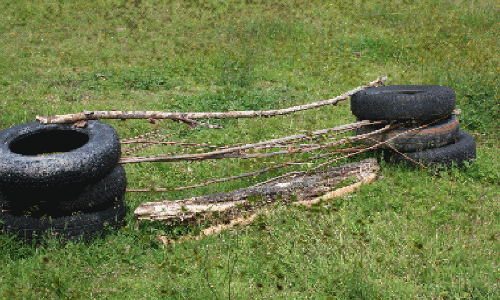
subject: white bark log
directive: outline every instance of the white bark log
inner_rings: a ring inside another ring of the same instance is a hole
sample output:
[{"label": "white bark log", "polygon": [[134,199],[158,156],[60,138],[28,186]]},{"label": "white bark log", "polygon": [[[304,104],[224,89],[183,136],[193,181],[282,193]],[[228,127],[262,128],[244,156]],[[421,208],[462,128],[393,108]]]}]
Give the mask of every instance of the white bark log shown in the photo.
[{"label": "white bark log", "polygon": [[207,126],[213,128],[220,128],[220,126],[202,123],[194,120],[201,119],[215,119],[238,118],[272,117],[274,116],[283,115],[328,105],[334,105],[343,100],[347,100],[351,96],[357,92],[368,88],[377,86],[388,80],[385,76],[374,81],[367,84],[368,85],[358,87],[332,99],[324,100],[304,105],[300,105],[278,110],[256,111],[242,111],[220,112],[191,112],[187,113],[183,112],[142,111],[84,111],[80,113],[72,114],[49,116],[51,117],[36,116],[37,121],[44,124],[65,123],[71,123],[83,120],[114,119],[119,119],[123,120],[130,119],[170,119],[176,121],[185,123],[192,127],[200,125]]}]

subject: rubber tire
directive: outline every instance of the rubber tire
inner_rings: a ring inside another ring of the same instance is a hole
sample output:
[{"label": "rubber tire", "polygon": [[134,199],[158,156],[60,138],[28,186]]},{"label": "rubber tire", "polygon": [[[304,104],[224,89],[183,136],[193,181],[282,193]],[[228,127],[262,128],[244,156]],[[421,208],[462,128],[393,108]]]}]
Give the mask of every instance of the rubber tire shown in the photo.
[{"label": "rubber tire", "polygon": [[44,237],[48,237],[49,232],[53,235],[49,236],[60,238],[64,241],[72,240],[75,241],[81,240],[86,242],[95,237],[103,237],[113,229],[119,228],[123,225],[126,212],[126,204],[123,197],[120,198],[93,212],[76,214],[53,219],[47,219],[35,218],[28,216],[16,216],[2,210],[4,203],[0,199],[0,232],[13,235],[17,235],[17,238],[26,241],[34,241],[38,243],[44,240]]},{"label": "rubber tire", "polygon": [[[94,120],[87,122],[86,127],[82,128],[75,127],[70,124],[55,124],[45,125],[35,122],[19,125],[0,131],[0,186],[15,187],[40,187],[61,186],[71,183],[85,182],[103,176],[111,171],[117,164],[121,154],[121,147],[118,135],[110,125]],[[36,154],[62,152],[43,156],[36,156]],[[10,150],[15,147],[15,151]]]},{"label": "rubber tire", "polygon": [[[442,147],[452,143],[458,138],[459,132],[459,120],[454,114],[452,116],[443,120],[421,129],[411,131],[411,132],[405,134],[403,133],[416,127],[399,127],[394,129],[370,136],[370,137],[380,142],[386,141],[396,136],[398,136],[388,143],[401,152],[413,152]],[[366,134],[382,128],[385,126],[383,125],[367,125],[355,130],[356,135]],[[377,142],[367,139],[359,141],[368,146],[374,146]],[[390,146],[383,144],[379,147],[382,149],[392,149]]]},{"label": "rubber tire", "polygon": [[[455,143],[439,148],[431,149],[415,152],[405,153],[408,157],[427,166],[447,167],[451,167],[454,162],[458,167],[462,167],[466,161],[470,163],[476,158],[476,143],[472,135],[462,130],[460,130],[458,138]],[[394,152],[390,157],[390,161],[396,163],[405,163],[413,168],[419,165]]]},{"label": "rubber tire", "polygon": [[358,92],[351,97],[351,110],[354,115],[363,120],[407,120],[412,119],[421,120],[436,119],[450,115],[455,108],[456,98],[454,90],[450,87],[429,85],[395,85],[391,86],[383,86],[371,88]]},{"label": "rubber tire", "polygon": [[90,184],[85,187],[83,193],[81,193],[79,197],[74,200],[64,201],[59,204],[56,209],[62,212],[73,212],[78,211],[87,212],[104,203],[115,200],[115,199],[123,196],[126,192],[127,182],[125,169],[121,165],[117,165],[113,171],[101,180],[94,184]]},{"label": "rubber tire", "polygon": [[45,215],[49,215],[55,217],[70,213],[79,211],[86,212],[101,204],[114,200],[125,194],[127,183],[125,170],[121,165],[117,165],[112,171],[103,177],[83,183],[72,183],[60,187],[38,188],[0,188],[0,196],[6,204],[6,209],[10,210],[19,215],[25,214],[25,211],[30,211],[32,216],[39,217]]}]

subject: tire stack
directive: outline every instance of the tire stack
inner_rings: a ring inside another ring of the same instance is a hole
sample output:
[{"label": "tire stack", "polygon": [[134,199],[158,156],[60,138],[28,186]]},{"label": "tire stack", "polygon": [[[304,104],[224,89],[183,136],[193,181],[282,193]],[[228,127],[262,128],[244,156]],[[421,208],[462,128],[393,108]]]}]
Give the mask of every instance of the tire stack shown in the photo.
[{"label": "tire stack", "polygon": [[[389,153],[389,161],[397,163],[406,163],[411,166],[417,165],[413,160],[427,166],[435,166],[439,168],[450,167],[454,164],[460,167],[476,158],[476,144],[472,135],[459,129],[459,120],[453,113],[455,108],[456,98],[454,90],[450,87],[427,85],[395,85],[371,88],[358,92],[351,97],[351,110],[358,120],[383,120],[400,125],[395,129],[376,134],[369,139],[361,140],[365,145],[372,146],[380,142],[388,142],[392,147],[386,144],[382,144],[381,149],[395,149],[404,154],[412,160],[407,159],[395,151]],[[356,134],[366,134],[382,128],[385,125],[367,125],[356,130]],[[425,128],[418,128],[427,124]]]},{"label": "tire stack", "polygon": [[82,126],[78,127],[71,124],[57,124],[43,125],[37,122],[23,124],[0,131],[0,233],[12,234],[23,240],[39,242],[43,240],[44,236],[57,237],[63,240],[88,240],[96,236],[103,236],[112,229],[123,225],[126,209],[124,198],[127,183],[125,171],[118,163],[121,153],[121,147],[117,133],[110,125],[96,121],[88,121]]}]

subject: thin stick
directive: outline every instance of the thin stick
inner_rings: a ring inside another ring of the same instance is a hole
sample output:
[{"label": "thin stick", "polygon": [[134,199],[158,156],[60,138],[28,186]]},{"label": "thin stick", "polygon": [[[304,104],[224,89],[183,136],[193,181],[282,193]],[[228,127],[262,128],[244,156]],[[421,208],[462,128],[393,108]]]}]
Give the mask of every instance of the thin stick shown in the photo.
[{"label": "thin stick", "polygon": [[[383,142],[379,142],[379,141],[372,138],[367,138],[370,140],[374,142],[384,144],[388,146],[393,150],[404,157],[406,159],[411,161],[416,164],[420,165],[422,168],[426,169],[427,167],[421,163],[417,161],[416,161],[409,157],[405,154],[401,152],[392,145],[388,143],[389,140]],[[393,139],[392,137],[391,140]]]},{"label": "thin stick", "polygon": [[218,191],[217,192],[214,188],[210,187],[208,183],[204,181],[191,172],[181,167],[176,165],[177,164],[172,164],[173,167],[179,169],[184,172],[190,175],[199,181],[201,181],[202,182],[204,186],[209,186],[209,188],[215,192],[217,193]]},{"label": "thin stick", "polygon": [[[365,125],[370,122],[365,120],[328,129],[319,130],[311,133],[311,135],[303,134],[295,135],[252,144],[248,144],[238,147],[228,148],[210,152],[197,154],[191,154],[172,156],[164,156],[140,157],[124,157],[120,159],[119,163],[122,164],[134,163],[151,162],[166,162],[189,161],[194,161],[210,159],[218,159],[230,157],[234,157],[234,153],[238,153],[250,149],[261,147],[267,145],[281,144],[295,140],[306,139],[315,136],[326,134],[330,132],[344,130],[350,128],[357,128]],[[343,143],[348,140],[353,141],[370,135],[364,135],[357,138],[350,138],[342,140]],[[369,134],[374,134],[380,132],[378,131]],[[378,124],[383,123],[381,120]]]},{"label": "thin stick", "polygon": [[[207,181],[202,184],[173,188],[155,188],[133,189],[127,189],[127,192],[149,192],[153,191],[160,192],[164,192],[179,191],[194,188],[203,187],[215,183],[219,183],[242,178],[254,176],[267,172],[271,170],[280,168],[306,161],[306,160],[299,159],[298,161],[292,162],[279,163],[276,165],[261,169],[253,172],[245,173],[239,175]],[[336,152],[332,152],[325,154],[318,155],[310,158],[307,160],[312,160],[334,155],[342,153],[355,152],[359,151],[362,148],[356,147],[350,148],[337,150]]]},{"label": "thin stick", "polygon": [[[206,186],[209,184],[216,183],[253,176],[267,172],[271,170],[299,163],[305,162],[305,160],[300,159],[293,162],[288,162],[282,163],[255,171],[225,178],[218,179],[204,182],[203,184],[188,186],[177,188],[161,188],[129,189],[126,192],[148,192],[152,191],[161,192],[167,192],[176,191]],[[352,154],[346,155],[339,158],[320,165],[321,166],[332,163],[340,159],[349,157],[355,154],[364,152],[383,144],[379,142],[376,146],[364,149],[360,149],[359,147],[355,147],[346,149],[340,149],[335,152],[332,152],[325,154],[318,155],[308,159],[309,160],[317,159],[342,153],[350,152],[354,150]],[[388,125],[383,128],[366,134],[346,139],[352,141],[366,138],[370,136],[391,129],[390,125]],[[293,171],[257,184],[254,187],[258,186],[286,177],[294,175],[306,173],[308,171]],[[334,144],[341,144],[339,142]],[[321,130],[322,133],[325,130]],[[313,169],[319,168],[317,167]]]},{"label": "thin stick", "polygon": [[218,146],[205,143],[188,143],[184,142],[168,141],[169,142],[161,141],[156,141],[144,139],[135,139],[137,140],[122,141],[119,143],[124,144],[142,143],[151,144],[174,145],[178,146],[193,147],[197,147],[218,148],[223,148]]},{"label": "thin stick", "polygon": [[[122,154],[129,154],[145,148],[150,146],[153,144],[144,144],[130,149],[126,149],[122,151]],[[161,139],[165,139],[174,135],[176,135],[186,131],[186,129],[182,129],[178,131],[161,137],[163,138]],[[158,134],[160,130],[158,130],[142,136],[145,136],[153,134]],[[124,144],[130,143],[130,141],[122,141],[119,143]]]},{"label": "thin stick", "polygon": [[58,115],[47,117],[37,115],[36,120],[43,124],[66,123],[71,123],[83,120],[112,119],[170,119],[176,121],[185,123],[192,127],[202,125],[214,128],[221,128],[217,125],[204,124],[193,120],[200,119],[217,119],[240,118],[270,117],[283,115],[328,105],[335,105],[340,101],[349,99],[350,96],[364,89],[377,86],[383,84],[388,78],[382,77],[374,81],[367,84],[367,85],[358,87],[332,99],[324,100],[304,105],[300,105],[278,110],[256,111],[241,111],[219,112],[194,112],[184,113],[180,112],[144,111],[85,111],[74,114]]},{"label": "thin stick", "polygon": [[[333,163],[341,159],[347,158],[354,155],[365,152],[372,149],[379,147],[383,143],[379,143],[374,146],[368,148],[360,149],[359,151],[348,154],[326,162],[306,171],[294,171],[275,177],[263,182],[261,182],[253,186],[258,186],[272,182],[281,178],[288,177],[294,175],[304,174],[304,173],[313,171],[325,166]],[[383,128],[367,134],[371,135],[379,133],[390,129],[392,127],[389,125],[387,125]],[[354,140],[358,140],[366,138],[366,135],[362,135],[351,138],[350,139]]]},{"label": "thin stick", "polygon": [[155,135],[159,134],[162,130],[163,129],[157,129],[147,133],[131,138],[127,139],[124,139],[120,141],[122,144],[127,142],[131,140],[138,139],[142,139],[151,135]]}]

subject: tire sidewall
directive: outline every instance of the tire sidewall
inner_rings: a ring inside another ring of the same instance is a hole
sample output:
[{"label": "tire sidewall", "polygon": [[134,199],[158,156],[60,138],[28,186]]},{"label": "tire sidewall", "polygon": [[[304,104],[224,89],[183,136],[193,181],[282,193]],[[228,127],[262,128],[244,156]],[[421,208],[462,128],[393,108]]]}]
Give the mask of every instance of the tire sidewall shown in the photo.
[{"label": "tire sidewall", "polygon": [[[466,161],[470,163],[476,158],[476,143],[474,137],[470,134],[462,130],[460,130],[458,138],[455,143],[442,147],[415,152],[405,153],[408,157],[425,165],[431,165],[439,167],[450,167],[455,163],[458,167],[462,167]],[[405,163],[413,167],[418,166],[413,162],[408,160],[400,154],[395,154],[390,160],[397,163]]]},{"label": "tire sidewall", "polygon": [[28,216],[16,216],[2,210],[4,203],[0,200],[0,232],[16,235],[18,239],[31,241],[32,240],[40,242],[44,236],[51,232],[65,240],[78,240],[80,239],[87,240],[95,236],[102,236],[109,229],[120,226],[123,222],[126,214],[126,207],[125,198],[122,196],[100,211],[85,213],[80,213],[68,216],[52,219],[35,218]]},{"label": "tire sidewall", "polygon": [[[54,124],[46,125],[36,122],[18,125],[1,131],[0,138],[0,186],[21,187],[55,186],[70,183],[81,182],[98,177],[110,172],[118,163],[121,153],[121,148],[118,134],[110,125],[97,121],[88,121],[86,128],[78,128],[68,124]],[[76,131],[87,135],[88,141],[82,146],[67,152],[42,156],[32,156],[13,153],[10,149],[10,144],[23,136],[31,135],[52,130],[67,130]]]},{"label": "tire sidewall", "polygon": [[6,204],[7,209],[14,211],[19,215],[28,213],[33,216],[38,216],[49,215],[53,217],[65,215],[81,211],[90,211],[102,206],[111,201],[125,194],[127,184],[126,173],[122,165],[117,165],[113,170],[102,178],[94,180],[77,183],[72,183],[61,186],[44,188],[8,188],[6,187],[0,188],[0,200],[3,200]]},{"label": "tire sidewall", "polygon": [[[431,148],[439,148],[455,142],[459,135],[459,120],[454,114],[450,117],[420,129],[414,129],[418,127],[411,127],[397,128],[370,136],[371,138],[380,142],[392,139],[389,143],[392,147],[385,144],[380,145],[380,149],[391,149],[393,147],[402,152],[411,152],[420,151]],[[382,126],[370,125],[355,129],[356,135],[367,134],[382,128]],[[377,143],[372,140],[365,139],[360,141],[360,142],[369,146],[373,146]]]},{"label": "tire sidewall", "polygon": [[384,86],[371,88],[358,92],[351,97],[351,109],[353,114],[359,118],[371,120],[406,120],[410,119],[425,120],[443,117],[450,115],[455,108],[456,100],[456,96],[453,89],[445,86],[427,85],[395,85],[391,86]]}]

